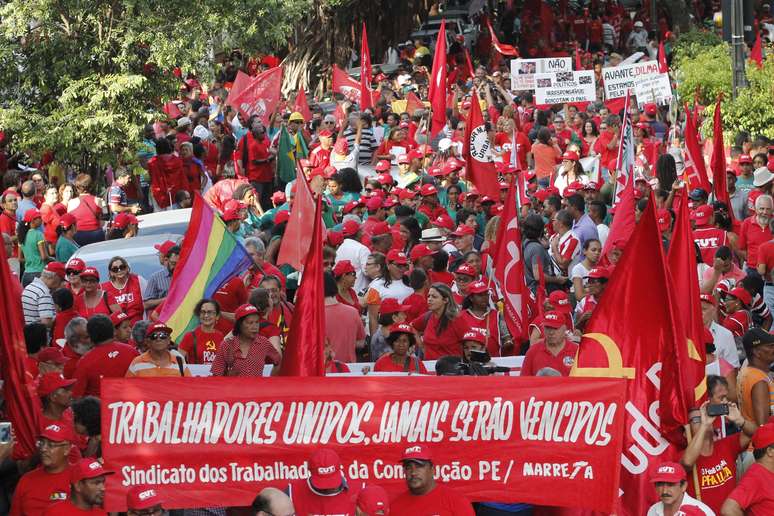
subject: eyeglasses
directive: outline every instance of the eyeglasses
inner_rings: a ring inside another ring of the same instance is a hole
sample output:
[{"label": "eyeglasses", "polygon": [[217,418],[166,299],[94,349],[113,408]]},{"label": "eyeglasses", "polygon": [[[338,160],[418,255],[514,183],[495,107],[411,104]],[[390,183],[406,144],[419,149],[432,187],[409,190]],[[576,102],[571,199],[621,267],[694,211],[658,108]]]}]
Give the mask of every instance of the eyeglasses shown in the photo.
[{"label": "eyeglasses", "polygon": [[68,269],[66,269],[66,275],[69,275],[76,276],[80,275],[80,271],[76,270]]},{"label": "eyeglasses", "polygon": [[70,442],[55,442],[44,439],[39,439],[36,443],[37,448],[43,450],[41,449],[49,448],[51,449],[62,448],[66,446],[70,446]]},{"label": "eyeglasses", "polygon": [[170,338],[169,334],[163,333],[153,333],[155,334],[151,334],[148,338],[150,340],[166,340]]},{"label": "eyeglasses", "polygon": [[110,268],[110,271],[116,273],[114,272],[119,272],[127,270],[129,268],[125,265],[118,265],[120,266],[115,266]]}]

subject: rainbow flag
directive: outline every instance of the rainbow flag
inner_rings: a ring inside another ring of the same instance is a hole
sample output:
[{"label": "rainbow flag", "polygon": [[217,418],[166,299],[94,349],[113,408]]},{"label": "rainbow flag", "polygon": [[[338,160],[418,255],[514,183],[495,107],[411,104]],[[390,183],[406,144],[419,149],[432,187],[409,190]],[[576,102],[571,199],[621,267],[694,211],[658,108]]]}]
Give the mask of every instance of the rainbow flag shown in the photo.
[{"label": "rainbow flag", "polygon": [[184,238],[178,263],[174,272],[170,288],[159,318],[173,329],[172,339],[178,343],[184,334],[196,328],[199,319],[193,313],[196,303],[203,298],[211,298],[216,291],[230,279],[244,271],[253,263],[244,246],[229,232],[221,219],[197,192],[194,200],[190,222]]}]

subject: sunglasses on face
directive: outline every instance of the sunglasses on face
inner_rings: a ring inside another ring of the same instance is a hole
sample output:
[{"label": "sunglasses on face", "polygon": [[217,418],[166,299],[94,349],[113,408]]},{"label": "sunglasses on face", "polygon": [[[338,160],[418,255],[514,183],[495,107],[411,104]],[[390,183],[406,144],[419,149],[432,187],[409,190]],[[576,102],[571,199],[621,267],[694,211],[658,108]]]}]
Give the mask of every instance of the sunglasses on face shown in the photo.
[{"label": "sunglasses on face", "polygon": [[117,266],[114,266],[110,268],[110,271],[116,273],[114,272],[119,272],[127,270],[128,267],[125,265],[121,265]]},{"label": "sunglasses on face", "polygon": [[169,339],[169,335],[165,333],[153,333],[155,334],[151,334],[148,338],[150,340],[164,340]]},{"label": "sunglasses on face", "polygon": [[80,271],[68,269],[66,271],[67,276],[68,275],[76,276],[80,275]]}]

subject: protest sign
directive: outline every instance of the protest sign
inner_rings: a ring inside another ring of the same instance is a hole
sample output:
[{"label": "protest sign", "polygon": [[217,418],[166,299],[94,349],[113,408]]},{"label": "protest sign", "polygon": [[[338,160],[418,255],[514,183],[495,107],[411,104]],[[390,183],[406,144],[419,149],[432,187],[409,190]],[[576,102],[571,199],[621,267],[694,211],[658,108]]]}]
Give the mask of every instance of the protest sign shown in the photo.
[{"label": "protest sign", "polygon": [[512,91],[531,90],[535,89],[535,74],[563,72],[572,71],[573,67],[572,62],[572,58],[568,57],[560,58],[528,59],[515,59],[511,60],[511,87]]},{"label": "protest sign", "polygon": [[672,98],[671,82],[667,73],[661,73],[656,75],[647,75],[639,77],[635,80],[635,93],[637,98],[637,102],[640,107],[647,103],[668,104]]},{"label": "protest sign", "polygon": [[659,74],[658,61],[647,61],[645,62],[622,65],[615,67],[602,68],[602,79],[605,91],[605,98],[608,100],[625,97],[628,93],[635,94],[635,81]]},{"label": "protest sign", "polygon": [[539,105],[547,105],[580,102],[590,102],[596,100],[596,90],[594,73],[591,69],[587,71],[572,71],[548,74],[536,74],[535,79],[536,84],[535,93],[535,103]]},{"label": "protest sign", "polygon": [[174,378],[104,379],[102,383],[102,445],[106,466],[117,473],[107,478],[106,511],[124,511],[125,493],[132,485],[149,484],[158,489],[168,508],[183,508],[249,505],[259,490],[270,485],[284,489],[289,481],[308,476],[307,459],[320,447],[333,448],[342,458],[343,471],[352,482],[377,483],[394,495],[407,489],[399,459],[405,449],[422,442],[432,449],[437,478],[472,499],[579,507],[610,512],[617,496],[623,428],[625,380],[604,378],[433,377],[293,378]]}]

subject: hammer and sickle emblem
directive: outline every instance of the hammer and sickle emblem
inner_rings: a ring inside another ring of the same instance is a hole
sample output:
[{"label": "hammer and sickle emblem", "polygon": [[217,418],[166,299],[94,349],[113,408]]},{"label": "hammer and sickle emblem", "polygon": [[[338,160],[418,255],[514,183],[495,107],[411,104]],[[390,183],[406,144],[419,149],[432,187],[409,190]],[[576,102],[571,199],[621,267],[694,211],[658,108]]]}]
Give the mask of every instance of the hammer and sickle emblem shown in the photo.
[{"label": "hammer and sickle emblem", "polygon": [[599,343],[607,356],[608,364],[608,368],[600,367],[579,367],[577,358],[569,376],[584,377],[613,377],[633,379],[635,376],[635,369],[630,367],[623,367],[622,358],[620,351],[617,345],[609,336],[599,333],[591,333],[582,335]]},{"label": "hammer and sickle emblem", "polygon": [[[695,387],[694,391],[695,401],[700,400],[705,394],[707,389],[707,385],[704,377],[702,377],[699,382]],[[698,361],[702,360],[696,347],[694,342],[690,339],[687,339],[688,355],[690,359]]]}]

